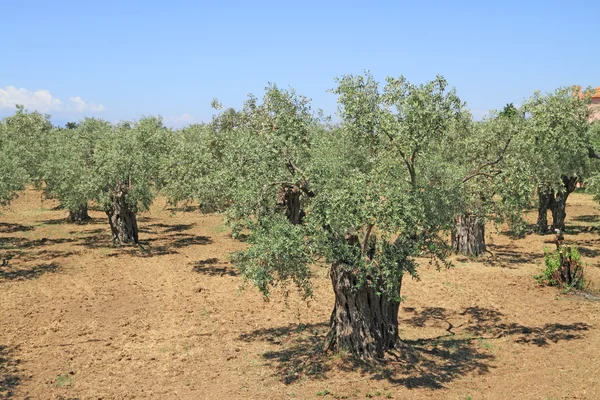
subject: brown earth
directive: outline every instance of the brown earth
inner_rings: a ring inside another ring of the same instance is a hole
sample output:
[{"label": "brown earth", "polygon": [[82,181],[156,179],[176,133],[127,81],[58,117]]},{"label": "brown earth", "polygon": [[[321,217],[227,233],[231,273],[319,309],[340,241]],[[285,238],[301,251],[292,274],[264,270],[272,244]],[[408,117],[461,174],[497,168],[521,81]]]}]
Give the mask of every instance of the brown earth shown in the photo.
[{"label": "brown earth", "polygon": [[[403,289],[406,299],[400,311],[402,348],[382,362],[366,364],[321,352],[333,301],[326,267],[314,267],[315,299],[308,305],[293,295],[286,304],[277,293],[266,303],[253,287],[240,292],[240,279],[228,261],[228,253],[244,246],[230,237],[219,216],[169,209],[161,201],[140,218],[142,246],[112,248],[108,225],[102,213],[92,212],[93,222],[84,226],[62,223],[66,212],[54,209],[56,201],[41,200],[39,192],[27,191],[0,215],[0,251],[11,258],[0,270],[0,398],[28,399],[302,399],[324,398],[466,399],[600,399],[600,302],[577,294],[562,294],[555,288],[537,286],[532,276],[540,270],[544,247],[552,247],[550,236],[531,235],[516,241],[501,233],[488,229],[489,254],[477,262],[457,257],[453,269],[438,271],[423,261],[420,281],[407,279]],[[565,239],[581,246],[593,290],[600,284],[600,234],[583,228],[600,225],[600,213],[591,197],[576,193],[569,199],[568,224],[573,231]]]}]

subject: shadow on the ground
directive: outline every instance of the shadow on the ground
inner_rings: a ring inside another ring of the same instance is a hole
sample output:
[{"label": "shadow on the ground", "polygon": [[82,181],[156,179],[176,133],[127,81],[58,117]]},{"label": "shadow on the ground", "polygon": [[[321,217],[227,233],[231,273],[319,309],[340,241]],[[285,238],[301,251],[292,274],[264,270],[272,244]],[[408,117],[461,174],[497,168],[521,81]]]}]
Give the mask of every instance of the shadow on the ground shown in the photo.
[{"label": "shadow on the ground", "polygon": [[579,215],[581,216],[577,216],[570,218],[574,221],[592,223],[600,222],[600,215]]},{"label": "shadow on the ground", "polygon": [[71,225],[75,226],[86,225],[90,225],[107,224],[107,218],[91,218],[87,220],[77,222],[71,221],[66,217],[62,218],[58,218],[42,220],[41,223],[43,225]]},{"label": "shadow on the ground", "polygon": [[[133,246],[127,245],[121,246],[113,244],[112,237],[108,225],[105,230],[101,228],[87,231],[79,232],[80,237],[76,244],[89,249],[97,249],[112,250],[108,257],[118,257],[122,255],[126,255],[142,257],[149,257],[166,255],[171,254],[177,254],[179,249],[195,245],[204,245],[212,243],[212,239],[206,236],[181,233],[185,231],[193,228],[194,224],[173,224],[173,225],[157,223],[147,225],[139,230],[142,234],[138,246]],[[146,237],[149,235],[154,237]]]},{"label": "shadow on the ground", "polygon": [[183,205],[181,206],[177,206],[167,207],[166,210],[167,210],[174,213],[175,212],[191,212],[200,211],[201,207],[198,205]]},{"label": "shadow on the ground", "polygon": [[[71,230],[69,238],[58,238],[54,239],[44,238],[32,240],[24,237],[14,236],[0,237],[0,258],[7,259],[15,258],[22,261],[47,260],[78,254],[78,251],[62,251],[47,249],[46,246],[68,243],[88,249],[101,249],[105,251],[111,250],[108,256],[113,257],[124,255],[143,257],[151,257],[178,253],[178,249],[196,245],[206,245],[212,243],[212,239],[206,236],[190,234],[185,232],[193,228],[195,224],[171,224],[153,223],[145,225],[140,231],[144,233],[141,237],[138,246],[118,246],[113,244],[111,232],[107,222],[102,220],[103,227],[84,230]],[[6,232],[19,232],[29,230],[31,228],[18,224],[5,224],[0,226],[0,234],[4,225]],[[139,219],[150,223],[154,219],[144,217]],[[58,223],[59,220],[51,220],[44,223]],[[59,223],[66,223],[62,218]]]},{"label": "shadow on the ground", "polygon": [[600,239],[589,239],[587,240],[576,240],[578,241],[565,240],[565,244],[573,247],[578,249],[582,256],[592,258],[600,256]]},{"label": "shadow on the ground", "polygon": [[519,324],[505,321],[502,313],[497,310],[479,307],[469,307],[460,312],[434,307],[430,307],[417,312],[413,309],[404,309],[416,315],[401,321],[405,324],[416,327],[422,327],[429,323],[441,323],[450,336],[467,333],[481,339],[498,339],[504,337],[512,337],[516,343],[531,344],[541,347],[549,346],[550,342],[555,343],[566,340],[583,339],[585,332],[590,330],[591,325],[581,322],[568,324],[550,323],[540,327],[529,327]]},{"label": "shadow on the ground", "polygon": [[60,266],[56,263],[48,263],[46,264],[41,264],[33,266],[29,266],[22,268],[15,268],[9,265],[0,267],[0,282],[4,280],[28,280],[37,278],[46,273],[57,272]]},{"label": "shadow on the ground", "polygon": [[24,225],[16,223],[12,223],[0,222],[0,233],[10,233],[23,232],[30,231],[35,229],[34,226],[28,225]]},{"label": "shadow on the ground", "polygon": [[234,269],[227,263],[220,262],[218,258],[207,258],[209,259],[202,260],[192,263],[193,267],[193,271],[195,272],[212,276],[221,276],[226,275],[233,276],[237,276],[238,272]]},{"label": "shadow on the ground", "polygon": [[172,225],[160,223],[154,223],[156,224],[152,224],[148,225],[148,228],[159,228],[164,233],[182,232],[188,230],[192,229],[196,224],[195,223],[187,224],[176,224]]},{"label": "shadow on the ground", "polygon": [[534,263],[542,257],[543,257],[543,252],[537,253],[533,252],[519,251],[521,249],[513,249],[511,246],[505,245],[488,244],[487,247],[490,253],[487,254],[487,262],[493,266],[498,266],[511,269],[517,269],[519,264],[527,264]]},{"label": "shadow on the ground", "polygon": [[20,384],[21,380],[18,373],[19,371],[19,360],[15,358],[15,350],[4,345],[0,345],[0,398],[5,399],[13,399],[15,388]]},{"label": "shadow on the ground", "polygon": [[26,238],[20,237],[0,237],[0,249],[5,250],[20,250],[34,248],[49,245],[68,243],[74,242],[78,241],[74,238],[63,238],[51,239],[45,238],[30,240]]},{"label": "shadow on the ground", "polygon": [[334,369],[350,372],[355,372],[409,388],[443,389],[449,383],[468,374],[485,374],[495,367],[491,364],[496,359],[491,350],[493,341],[502,337],[507,337],[522,345],[546,346],[551,342],[582,339],[591,326],[585,323],[561,324],[547,324],[541,327],[528,327],[515,323],[505,322],[503,314],[496,310],[477,307],[471,307],[461,311],[453,311],[442,308],[426,308],[418,312],[413,309],[404,309],[415,314],[402,320],[401,324],[420,327],[433,323],[441,326],[441,335],[435,337],[401,341],[397,348],[380,360],[364,361],[345,354],[334,355],[323,350],[323,346],[328,329],[328,323],[304,325],[291,324],[285,327],[255,330],[241,335],[239,339],[246,342],[261,341],[269,343],[273,348],[262,354],[265,364],[273,368],[276,374],[286,385],[304,378],[325,379],[328,372]]}]

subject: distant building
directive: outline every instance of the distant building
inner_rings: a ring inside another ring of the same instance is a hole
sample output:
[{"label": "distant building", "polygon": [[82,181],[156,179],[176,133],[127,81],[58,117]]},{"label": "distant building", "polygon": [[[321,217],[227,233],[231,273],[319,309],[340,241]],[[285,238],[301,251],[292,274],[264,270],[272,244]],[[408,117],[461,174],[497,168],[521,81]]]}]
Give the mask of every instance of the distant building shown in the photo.
[{"label": "distant building", "polygon": [[590,108],[593,108],[592,112],[590,116],[590,121],[600,120],[600,87],[599,87],[594,90],[592,97]]}]

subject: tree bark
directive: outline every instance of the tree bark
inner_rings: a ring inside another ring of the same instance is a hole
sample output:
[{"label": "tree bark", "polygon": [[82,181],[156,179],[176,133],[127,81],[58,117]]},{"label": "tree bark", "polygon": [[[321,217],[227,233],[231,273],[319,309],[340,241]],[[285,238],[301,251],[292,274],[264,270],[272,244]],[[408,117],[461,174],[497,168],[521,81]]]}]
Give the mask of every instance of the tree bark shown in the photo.
[{"label": "tree bark", "polygon": [[476,257],[486,252],[485,237],[485,225],[478,216],[466,214],[456,217],[454,230],[452,233],[452,248],[457,253],[473,257]]},{"label": "tree bark", "polygon": [[333,264],[330,273],[335,295],[335,304],[330,321],[330,330],[326,344],[326,349],[334,351],[347,351],[360,358],[382,358],[386,351],[394,348],[398,341],[398,319],[399,301],[392,300],[382,291],[378,295],[378,289],[365,283],[357,287],[358,280],[350,267],[343,264]]},{"label": "tree bark", "polygon": [[285,214],[288,219],[292,224],[296,225],[301,223],[304,215],[303,211],[301,209],[300,196],[301,192],[299,187],[296,185],[292,185],[288,186],[282,186],[279,191],[277,195],[277,205],[285,209]]},{"label": "tree bark", "polygon": [[138,229],[135,211],[131,210],[126,200],[127,193],[127,189],[126,185],[119,185],[115,191],[110,197],[110,205],[106,208],[106,212],[112,232],[113,242],[119,244],[138,243]]},{"label": "tree bark", "polygon": [[547,218],[547,213],[548,209],[552,209],[554,202],[554,191],[549,188],[544,188],[538,187],[538,207],[537,228],[537,232],[542,235],[546,234],[550,231]]},{"label": "tree bark", "polygon": [[76,223],[83,223],[90,220],[91,218],[88,213],[88,208],[87,204],[83,204],[85,205],[82,205],[76,209],[69,210],[69,214],[68,218],[69,222]]},{"label": "tree bark", "polygon": [[562,178],[563,182],[563,187],[556,195],[552,204],[551,208],[553,220],[552,227],[553,232],[558,228],[561,232],[565,232],[566,208],[566,203],[569,195],[575,190],[578,179],[577,177],[569,177],[565,176]]}]

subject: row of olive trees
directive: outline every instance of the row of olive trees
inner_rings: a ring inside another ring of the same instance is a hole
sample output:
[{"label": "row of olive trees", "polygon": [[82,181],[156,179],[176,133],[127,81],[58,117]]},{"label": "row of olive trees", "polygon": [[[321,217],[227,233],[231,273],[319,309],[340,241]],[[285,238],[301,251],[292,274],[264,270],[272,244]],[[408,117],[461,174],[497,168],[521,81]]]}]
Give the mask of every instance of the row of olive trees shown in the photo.
[{"label": "row of olive trees", "polygon": [[5,203],[11,200],[25,185],[32,183],[42,187],[48,196],[57,198],[65,209],[69,210],[69,219],[78,223],[88,219],[88,203],[94,202],[102,206],[107,214],[114,241],[120,243],[138,243],[136,212],[147,208],[155,197],[162,158],[167,149],[170,131],[163,127],[160,118],[148,117],[133,123],[125,122],[114,125],[98,119],[87,118],[79,124],[69,124],[69,129],[54,128],[49,121],[49,116],[27,111],[19,106],[16,113],[0,122],[0,156],[3,169],[0,184],[0,199]]},{"label": "row of olive trees", "polygon": [[338,95],[340,123],[334,124],[310,107],[310,101],[291,90],[268,86],[262,99],[250,96],[242,108],[221,110],[211,122],[174,130],[165,128],[159,118],[147,117],[138,121],[113,124],[97,119],[86,119],[65,129],[53,129],[46,116],[22,110],[0,122],[0,157],[4,162],[0,198],[6,202],[28,182],[44,183],[44,189],[68,209],[73,220],[85,219],[90,201],[104,207],[116,243],[138,243],[136,212],[146,209],[160,191],[172,202],[196,200],[204,210],[223,210],[234,234],[247,233],[249,247],[232,258],[245,280],[257,286],[266,297],[275,286],[287,290],[295,285],[306,297],[311,295],[310,265],[316,261],[328,263],[335,299],[327,345],[331,350],[345,350],[362,357],[380,357],[398,341],[398,311],[404,274],[417,276],[416,258],[429,257],[440,266],[446,264],[450,248],[444,238],[444,232],[452,232],[453,250],[475,256],[485,251],[485,221],[492,219],[518,225],[535,189],[540,195],[540,205],[549,192],[553,197],[546,207],[554,212],[554,226],[564,225],[564,205],[570,186],[564,180],[576,176],[578,180],[595,177],[594,129],[589,129],[587,99],[570,87],[547,95],[537,93],[519,109],[510,106],[475,123],[462,101],[442,76],[417,86],[402,78],[388,78],[383,86],[369,76],[341,76],[333,92]]}]

